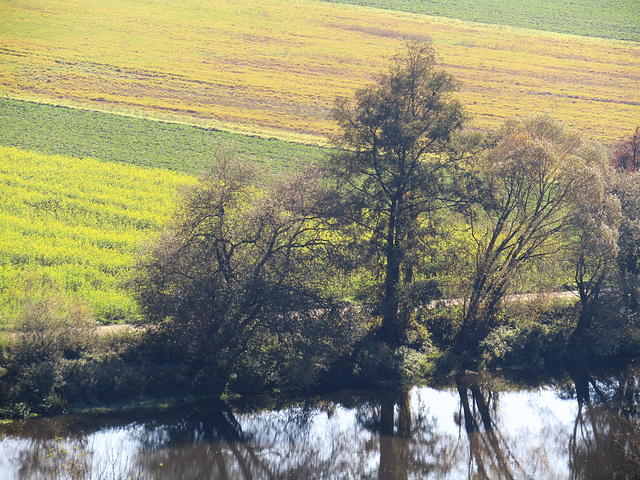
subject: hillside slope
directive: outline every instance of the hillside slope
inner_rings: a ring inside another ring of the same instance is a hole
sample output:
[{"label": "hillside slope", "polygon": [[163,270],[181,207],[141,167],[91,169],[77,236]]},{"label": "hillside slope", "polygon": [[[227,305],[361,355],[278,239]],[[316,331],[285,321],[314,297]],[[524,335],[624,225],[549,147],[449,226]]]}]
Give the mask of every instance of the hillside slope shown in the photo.
[{"label": "hillside slope", "polygon": [[548,111],[594,138],[610,144],[634,129],[640,117],[640,44],[569,36],[304,0],[246,0],[241,6],[230,1],[174,0],[150,3],[140,0],[97,0],[81,4],[73,0],[28,0],[0,4],[0,96],[47,102],[197,124],[236,131],[306,141],[321,141],[335,129],[329,114],[336,96],[352,96],[354,89],[371,81],[388,63],[389,58],[409,39],[431,39],[437,46],[442,65],[466,84],[460,96],[472,115],[474,127],[495,126],[508,116]]}]

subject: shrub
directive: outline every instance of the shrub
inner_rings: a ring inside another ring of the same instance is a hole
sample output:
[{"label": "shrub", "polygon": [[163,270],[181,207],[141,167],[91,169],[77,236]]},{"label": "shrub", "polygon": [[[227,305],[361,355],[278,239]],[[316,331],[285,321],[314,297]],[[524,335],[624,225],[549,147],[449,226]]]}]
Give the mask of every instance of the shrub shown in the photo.
[{"label": "shrub", "polygon": [[263,389],[297,391],[306,391],[317,389],[321,384],[333,388],[348,383],[351,376],[350,363],[357,344],[365,336],[371,320],[366,311],[355,307],[345,307],[337,309],[323,311],[299,312],[289,316],[278,330],[265,330],[255,338],[239,362],[230,388],[239,393],[248,393]]},{"label": "shrub", "polygon": [[429,307],[420,309],[416,315],[416,323],[421,326],[428,332],[429,338],[435,347],[441,350],[446,350],[455,345],[462,323],[462,306],[456,306],[449,307],[443,306],[437,306],[434,308]]},{"label": "shrub", "polygon": [[533,369],[538,370],[559,365],[566,361],[571,355],[570,343],[578,315],[578,310],[575,305],[564,302],[519,302],[505,311],[506,323],[493,330],[480,345],[479,350],[481,361],[485,367],[498,368],[515,368],[529,370]]},{"label": "shrub", "polygon": [[64,382],[60,366],[62,361],[80,358],[89,349],[95,324],[85,303],[72,300],[50,288],[44,288],[39,291],[30,291],[22,305],[20,317],[13,319],[13,327],[6,335],[6,349],[0,367],[5,373],[0,379],[2,383],[2,402],[6,404],[23,402],[40,410],[48,410],[65,402],[55,400],[57,394],[56,389]]},{"label": "shrub", "polygon": [[31,413],[54,413],[62,411],[71,405],[95,404],[120,401],[129,398],[137,398],[145,394],[149,387],[150,372],[157,373],[144,358],[146,348],[145,335],[125,329],[117,333],[99,334],[89,310],[84,303],[60,293],[51,287],[45,287],[38,291],[31,291],[25,298],[19,316],[13,319],[11,329],[5,335],[4,343],[0,348],[0,407],[5,416],[19,416]]},{"label": "shrub", "polygon": [[586,333],[583,340],[587,352],[592,356],[603,358],[610,357],[632,357],[640,354],[640,312],[626,308],[620,302],[616,301],[604,305],[595,312],[590,329]]}]

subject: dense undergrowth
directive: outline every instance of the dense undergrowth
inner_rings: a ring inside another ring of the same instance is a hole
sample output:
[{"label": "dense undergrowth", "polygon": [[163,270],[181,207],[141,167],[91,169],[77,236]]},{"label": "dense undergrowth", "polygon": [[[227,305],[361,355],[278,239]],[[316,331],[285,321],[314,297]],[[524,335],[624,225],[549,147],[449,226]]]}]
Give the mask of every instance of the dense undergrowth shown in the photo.
[{"label": "dense undergrowth", "polygon": [[[0,345],[0,415],[13,418],[36,414],[51,414],[91,408],[123,408],[148,402],[222,395],[231,398],[264,394],[307,395],[344,388],[397,386],[442,379],[460,371],[465,361],[450,346],[460,324],[460,307],[425,308],[416,312],[409,332],[407,345],[392,350],[375,336],[375,320],[363,313],[351,318],[349,325],[329,332],[321,327],[302,341],[296,331],[287,336],[259,335],[256,341],[260,346],[241,358],[230,382],[224,391],[210,381],[200,364],[179,348],[174,332],[161,326],[147,329],[120,328],[106,331],[97,329],[86,304],[46,287],[23,302],[21,315]],[[640,356],[640,326],[636,313],[612,314],[614,305],[602,308],[587,336],[576,342],[575,329],[579,306],[574,299],[540,298],[530,301],[510,302],[503,313],[503,323],[479,345],[472,368],[476,370],[509,370],[538,375],[557,374],[572,365],[596,364]]]}]

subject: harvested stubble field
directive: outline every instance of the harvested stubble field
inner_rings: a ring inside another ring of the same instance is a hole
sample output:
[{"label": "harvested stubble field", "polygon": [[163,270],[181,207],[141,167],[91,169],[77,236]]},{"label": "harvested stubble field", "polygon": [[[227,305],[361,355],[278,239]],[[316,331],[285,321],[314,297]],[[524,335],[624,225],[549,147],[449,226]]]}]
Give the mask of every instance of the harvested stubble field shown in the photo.
[{"label": "harvested stubble field", "polygon": [[0,94],[5,96],[191,123],[298,140],[319,141],[334,129],[329,113],[336,95],[350,96],[354,89],[371,81],[408,39],[431,39],[438,48],[442,65],[465,83],[460,98],[467,105],[475,127],[496,126],[504,117],[548,111],[595,139],[611,145],[633,130],[640,118],[640,47],[639,43],[587,38],[303,0],[248,0],[243,2],[196,0],[168,0],[150,3],[139,0],[95,0],[89,3],[72,0],[29,0],[0,4]]}]

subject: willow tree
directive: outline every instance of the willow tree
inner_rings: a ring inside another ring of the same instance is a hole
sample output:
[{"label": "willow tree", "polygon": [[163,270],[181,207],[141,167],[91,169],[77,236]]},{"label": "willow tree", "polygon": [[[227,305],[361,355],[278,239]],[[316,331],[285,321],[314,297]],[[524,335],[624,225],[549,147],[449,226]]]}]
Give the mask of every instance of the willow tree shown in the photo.
[{"label": "willow tree", "polygon": [[569,263],[573,267],[574,281],[581,304],[581,311],[576,330],[577,335],[584,334],[591,326],[593,315],[605,285],[615,276],[619,251],[618,240],[622,216],[620,200],[615,192],[616,180],[613,170],[608,164],[608,156],[604,147],[599,144],[592,144],[590,148],[584,150],[583,157],[586,161],[582,169],[582,188],[576,195],[570,211],[567,245]]},{"label": "willow tree", "polygon": [[639,296],[640,286],[640,172],[620,171],[617,176],[615,184],[615,193],[621,204],[621,210],[622,216],[619,231],[618,245],[619,249],[618,258],[618,269],[621,292],[626,303],[632,310],[637,311],[640,304]]},{"label": "willow tree", "polygon": [[[605,195],[598,195],[596,171],[602,163],[602,148],[586,141],[579,134],[546,114],[517,119],[510,119],[496,132],[494,145],[468,165],[469,171],[475,178],[476,189],[471,194],[470,206],[466,212],[470,235],[477,247],[458,347],[465,351],[478,344],[498,322],[498,313],[511,282],[522,267],[538,258],[561,252],[572,242],[576,261],[583,260],[583,267],[577,266],[577,277],[586,282],[589,268],[599,268],[591,262],[594,254],[592,250],[602,246],[589,233],[588,224],[575,215],[577,206],[582,206],[582,213],[589,213],[588,205],[599,206],[607,203]],[[569,231],[574,234],[567,240]]]},{"label": "willow tree", "polygon": [[411,268],[401,269],[407,261],[406,254],[416,243],[415,231],[435,205],[442,193],[443,173],[449,162],[447,151],[453,133],[461,127],[465,118],[462,107],[452,96],[461,86],[450,74],[437,68],[434,49],[430,44],[422,42],[409,43],[403,53],[395,57],[389,71],[380,77],[376,83],[356,91],[354,100],[338,99],[333,115],[341,130],[335,142],[339,150],[332,160],[332,167],[347,207],[345,216],[366,231],[365,236],[382,264],[383,286],[379,300],[382,315],[381,338],[391,346],[402,343],[405,326],[399,315],[399,286],[402,270],[406,271],[405,280],[412,281]]}]

